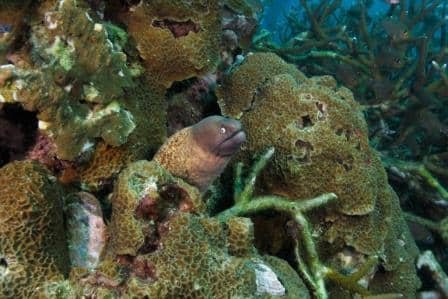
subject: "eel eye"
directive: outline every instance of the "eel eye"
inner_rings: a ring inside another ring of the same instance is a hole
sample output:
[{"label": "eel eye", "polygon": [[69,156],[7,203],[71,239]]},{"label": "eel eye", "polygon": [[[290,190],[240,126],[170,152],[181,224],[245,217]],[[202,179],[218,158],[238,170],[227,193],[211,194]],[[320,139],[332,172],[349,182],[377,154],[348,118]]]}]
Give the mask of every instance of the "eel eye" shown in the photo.
[{"label": "eel eye", "polygon": [[224,127],[220,127],[220,132],[221,134],[225,134],[226,132],[226,128]]}]

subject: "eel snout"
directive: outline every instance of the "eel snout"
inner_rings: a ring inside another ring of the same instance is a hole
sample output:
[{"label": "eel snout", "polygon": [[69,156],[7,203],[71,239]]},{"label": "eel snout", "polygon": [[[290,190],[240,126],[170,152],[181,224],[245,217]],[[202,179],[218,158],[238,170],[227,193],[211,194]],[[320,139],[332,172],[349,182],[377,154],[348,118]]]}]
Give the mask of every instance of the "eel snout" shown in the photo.
[{"label": "eel snout", "polygon": [[240,147],[246,140],[246,135],[242,127],[241,123],[237,120],[221,116],[211,116],[204,119],[195,125],[193,127],[193,135],[200,146],[204,149],[220,157],[230,157],[238,151]]}]

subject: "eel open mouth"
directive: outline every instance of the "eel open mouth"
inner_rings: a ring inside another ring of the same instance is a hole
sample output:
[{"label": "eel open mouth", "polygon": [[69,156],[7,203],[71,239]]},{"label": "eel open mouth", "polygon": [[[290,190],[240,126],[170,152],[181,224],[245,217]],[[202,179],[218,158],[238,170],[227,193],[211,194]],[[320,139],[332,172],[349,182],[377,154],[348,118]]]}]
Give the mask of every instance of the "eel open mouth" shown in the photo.
[{"label": "eel open mouth", "polygon": [[236,131],[230,136],[219,144],[217,147],[217,153],[219,156],[226,157],[233,155],[236,151],[238,151],[242,143],[243,144],[246,140],[246,136],[245,132],[241,129],[241,130]]}]

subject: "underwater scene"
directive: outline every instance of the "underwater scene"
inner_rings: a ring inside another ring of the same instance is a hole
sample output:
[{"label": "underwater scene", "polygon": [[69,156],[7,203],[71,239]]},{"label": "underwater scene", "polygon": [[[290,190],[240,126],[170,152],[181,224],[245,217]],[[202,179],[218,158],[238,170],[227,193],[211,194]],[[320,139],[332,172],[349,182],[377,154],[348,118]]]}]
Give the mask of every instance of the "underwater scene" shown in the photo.
[{"label": "underwater scene", "polygon": [[0,299],[44,298],[227,299],[263,298],[298,299],[448,299],[448,0],[0,0]]}]

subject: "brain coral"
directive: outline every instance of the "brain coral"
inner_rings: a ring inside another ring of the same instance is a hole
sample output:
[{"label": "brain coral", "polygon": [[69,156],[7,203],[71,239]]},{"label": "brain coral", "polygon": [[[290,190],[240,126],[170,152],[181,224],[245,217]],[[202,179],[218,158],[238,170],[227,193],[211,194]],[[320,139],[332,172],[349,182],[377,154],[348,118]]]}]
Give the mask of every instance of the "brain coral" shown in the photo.
[{"label": "brain coral", "polygon": [[44,282],[61,279],[68,273],[68,255],[63,228],[61,189],[55,182],[55,178],[51,176],[49,171],[35,162],[23,161],[8,164],[0,169],[0,185],[2,206],[0,213],[0,298],[32,298],[37,290]]},{"label": "brain coral", "polygon": [[255,263],[247,259],[243,259],[230,256],[225,252],[223,229],[208,231],[207,228],[213,225],[216,220],[194,216],[182,213],[170,220],[167,234],[161,237],[162,249],[148,255],[143,258],[154,269],[156,278],[153,284],[146,290],[146,294],[151,298],[229,298],[237,296],[247,298],[256,292],[254,267]]},{"label": "brain coral", "polygon": [[205,1],[199,0],[188,1],[180,0],[158,0],[154,1],[142,1],[137,6],[131,7],[127,20],[129,33],[135,41],[145,67],[154,81],[168,88],[175,81],[179,81],[204,74],[212,69],[217,64],[219,47],[220,27],[219,5],[217,0],[209,0]]},{"label": "brain coral", "polygon": [[[83,280],[83,289],[90,294],[107,291],[111,297],[166,298],[271,298],[268,294],[285,294],[285,288],[278,278],[285,279],[286,293],[290,290],[300,290],[305,294],[305,288],[300,279],[294,280],[287,266],[276,263],[272,266],[257,254],[253,246],[253,225],[250,219],[240,217],[232,218],[225,224],[216,219],[205,216],[205,204],[200,195],[199,190],[172,176],[155,161],[140,161],[129,164],[119,175],[112,198],[112,216],[109,228],[110,241],[105,259],[94,276]],[[276,274],[278,269],[280,277]]]},{"label": "brain coral", "polygon": [[[383,265],[388,271],[398,271],[397,277],[402,277],[402,284],[395,283],[395,291],[402,290],[411,298],[418,284],[412,264],[416,251],[415,245],[407,233],[407,226],[394,223],[403,223],[397,197],[388,184],[386,175],[377,153],[369,147],[366,124],[359,106],[348,89],[337,85],[334,79],[328,76],[307,78],[292,66],[287,64],[274,54],[258,53],[247,57],[243,64],[226,77],[218,91],[219,102],[224,114],[239,118],[247,132],[248,140],[241,156],[246,162],[254,154],[274,145],[276,152],[270,164],[262,174],[260,191],[298,199],[315,197],[324,192],[334,192],[339,197],[335,204],[310,215],[319,235],[319,241],[328,244],[321,247],[322,258],[335,254],[345,246],[351,247],[361,254],[381,256]],[[406,264],[409,269],[404,273],[399,269]],[[400,247],[396,242],[406,244]]]}]

